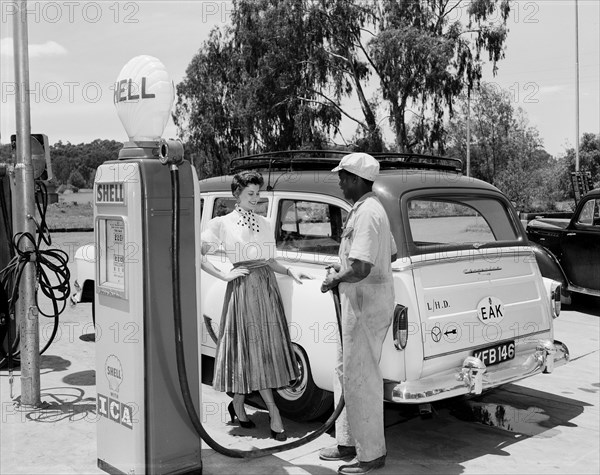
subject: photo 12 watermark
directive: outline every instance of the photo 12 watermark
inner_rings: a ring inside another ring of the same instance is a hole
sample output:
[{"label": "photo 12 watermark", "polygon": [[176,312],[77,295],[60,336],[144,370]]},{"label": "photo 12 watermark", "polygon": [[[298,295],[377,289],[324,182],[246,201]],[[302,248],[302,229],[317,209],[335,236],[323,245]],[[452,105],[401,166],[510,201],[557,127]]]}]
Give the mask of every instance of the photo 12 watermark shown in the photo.
[{"label": "photo 12 watermark", "polygon": [[122,1],[105,2],[69,1],[56,2],[52,1],[42,1],[28,2],[22,6],[22,2],[14,1],[2,1],[1,6],[1,18],[3,24],[13,20],[13,17],[18,16],[29,23],[50,23],[54,24],[67,23],[77,23],[81,22],[94,24],[103,20],[118,23],[127,23],[134,24],[139,22],[140,6],[144,2]]},{"label": "photo 12 watermark", "polygon": [[[103,86],[96,82],[91,81],[83,83],[76,81],[57,82],[53,81],[43,83],[39,82],[31,82],[27,85],[9,81],[6,81],[1,83],[1,100],[4,105],[11,100],[18,100],[23,103],[28,96],[30,103],[35,104],[47,103],[51,104],[62,103],[67,103],[72,104],[80,102],[91,103],[98,103],[104,95]],[[111,90],[109,94],[113,94]]]},{"label": "photo 12 watermark", "polygon": [[200,19],[201,23],[214,23],[218,22],[222,23],[226,23],[230,20],[234,10],[234,6],[232,1],[228,1],[204,1],[200,2],[201,12]]},{"label": "photo 12 watermark", "polygon": [[536,104],[540,102],[539,98],[540,88],[539,84],[533,81],[528,81],[523,83],[517,82],[512,83],[508,88],[504,88],[497,83],[493,82],[485,82],[489,87],[493,89],[496,94],[501,95],[506,91],[509,91],[507,96],[512,103]]},{"label": "photo 12 watermark", "polygon": [[[510,2],[509,12],[502,8],[499,1],[497,8],[487,16],[486,23],[491,24],[502,21],[505,14],[507,20],[516,23],[539,23],[540,3],[535,1],[519,1],[515,2]],[[470,16],[477,11],[474,7],[472,0],[454,0],[446,3],[444,11],[444,17],[447,22],[452,23],[459,21],[464,22],[469,22]]]}]

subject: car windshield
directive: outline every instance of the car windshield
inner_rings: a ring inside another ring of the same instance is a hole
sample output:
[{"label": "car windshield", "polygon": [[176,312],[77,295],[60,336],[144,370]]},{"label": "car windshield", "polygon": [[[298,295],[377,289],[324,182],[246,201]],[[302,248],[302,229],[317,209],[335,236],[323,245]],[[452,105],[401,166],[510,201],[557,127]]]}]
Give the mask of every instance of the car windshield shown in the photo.
[{"label": "car windshield", "polygon": [[420,254],[443,248],[476,248],[490,243],[513,242],[518,239],[518,235],[510,218],[509,211],[502,202],[493,198],[474,196],[437,195],[429,197],[420,197],[409,200],[407,204],[407,213],[409,224],[409,237],[413,254]]}]

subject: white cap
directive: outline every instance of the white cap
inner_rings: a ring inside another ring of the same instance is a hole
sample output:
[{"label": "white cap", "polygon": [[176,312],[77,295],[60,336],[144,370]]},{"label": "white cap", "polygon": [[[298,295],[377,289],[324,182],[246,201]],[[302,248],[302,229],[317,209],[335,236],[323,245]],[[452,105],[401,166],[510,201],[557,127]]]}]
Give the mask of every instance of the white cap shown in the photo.
[{"label": "white cap", "polygon": [[331,170],[335,172],[342,170],[342,169],[370,181],[375,181],[375,179],[379,173],[380,166],[378,161],[368,153],[356,152],[347,155],[343,157],[337,167]]}]

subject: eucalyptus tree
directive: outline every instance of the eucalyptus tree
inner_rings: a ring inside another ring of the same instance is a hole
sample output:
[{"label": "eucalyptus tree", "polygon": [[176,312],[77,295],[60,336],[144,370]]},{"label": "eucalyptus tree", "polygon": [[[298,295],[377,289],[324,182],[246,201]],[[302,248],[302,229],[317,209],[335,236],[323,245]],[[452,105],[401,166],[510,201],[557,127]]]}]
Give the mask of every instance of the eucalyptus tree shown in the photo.
[{"label": "eucalyptus tree", "polygon": [[201,177],[223,174],[229,161],[229,157],[243,148],[247,141],[237,111],[235,96],[238,92],[237,83],[239,79],[235,67],[235,55],[228,41],[224,41],[222,30],[214,29],[187,67],[186,75],[183,81],[177,85],[177,102],[173,119],[179,130],[180,136],[186,144],[187,151],[196,157],[198,170]]},{"label": "eucalyptus tree", "polygon": [[354,88],[363,112],[368,133],[380,133],[376,110],[369,106],[378,102],[365,96],[364,91],[370,81],[375,81],[383,105],[387,106],[387,115],[395,137],[395,148],[402,150],[422,149],[444,151],[444,121],[446,113],[452,114],[454,100],[465,91],[471,91],[482,77],[482,54],[486,52],[496,71],[496,64],[503,56],[507,30],[506,25],[510,9],[509,0],[418,0],[349,2],[342,0],[322,0],[319,4],[329,32],[327,37],[332,46],[331,62],[337,75],[342,70],[353,86],[346,86],[346,92]]},{"label": "eucalyptus tree", "polygon": [[320,25],[314,22],[304,0],[235,1],[230,25],[221,29],[215,29],[188,66],[184,80],[177,87],[178,98],[174,118],[183,138],[207,158],[205,172],[211,174],[220,172],[231,156],[258,151],[281,150],[306,147],[323,147],[330,134],[340,123],[341,112],[334,102],[320,102],[317,90],[328,87],[329,76],[321,45]]},{"label": "eucalyptus tree", "polygon": [[527,115],[522,108],[514,106],[514,95],[494,84],[482,82],[468,103],[466,97],[462,97],[458,102],[455,115],[447,127],[448,155],[464,159],[466,154],[467,139],[466,135],[467,121],[470,120],[470,176],[492,183],[504,192],[523,210],[531,210],[535,207],[548,210],[556,201],[561,199],[559,180],[559,162],[545,151],[539,132],[535,126],[530,125]]},{"label": "eucalyptus tree", "polygon": [[[483,52],[495,66],[502,57],[507,32],[506,23],[510,9],[508,0],[409,0],[393,1],[367,0],[239,0],[234,2],[230,25],[214,31],[192,60],[183,81],[178,86],[178,100],[174,117],[183,137],[208,156],[222,163],[231,155],[258,150],[271,150],[323,145],[340,130],[342,120],[353,122],[364,146],[372,150],[384,148],[381,125],[388,118],[394,137],[394,148],[398,150],[444,150],[444,117],[453,112],[453,102],[461,94],[472,89],[481,78]],[[359,104],[358,110],[348,104],[351,97]]]}]

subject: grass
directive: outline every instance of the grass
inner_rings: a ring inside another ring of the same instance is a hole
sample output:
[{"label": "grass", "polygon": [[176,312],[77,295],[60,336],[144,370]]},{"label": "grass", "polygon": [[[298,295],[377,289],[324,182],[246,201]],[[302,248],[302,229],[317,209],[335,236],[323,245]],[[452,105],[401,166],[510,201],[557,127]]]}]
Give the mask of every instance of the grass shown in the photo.
[{"label": "grass", "polygon": [[484,233],[489,234],[490,230],[489,226],[488,224],[484,222],[485,223],[479,223],[467,225],[464,230],[466,232]]},{"label": "grass", "polygon": [[81,230],[93,228],[93,205],[91,192],[83,192],[79,193],[61,194],[58,195],[59,202],[48,205],[46,216],[46,222],[50,230],[72,230],[77,229]]},{"label": "grass", "polygon": [[93,206],[89,203],[82,204],[76,203],[59,203],[49,204],[46,215],[46,222],[50,230],[67,229],[93,229]]}]

